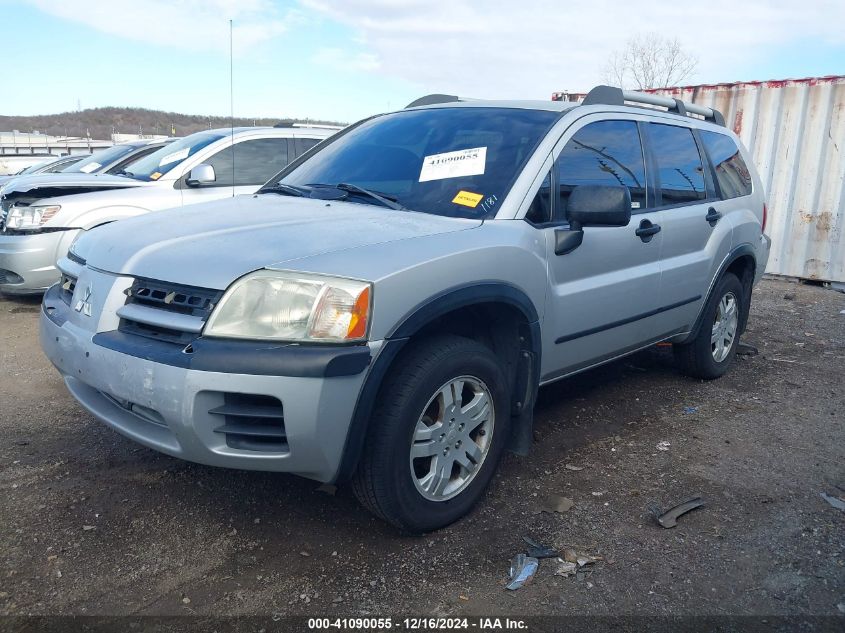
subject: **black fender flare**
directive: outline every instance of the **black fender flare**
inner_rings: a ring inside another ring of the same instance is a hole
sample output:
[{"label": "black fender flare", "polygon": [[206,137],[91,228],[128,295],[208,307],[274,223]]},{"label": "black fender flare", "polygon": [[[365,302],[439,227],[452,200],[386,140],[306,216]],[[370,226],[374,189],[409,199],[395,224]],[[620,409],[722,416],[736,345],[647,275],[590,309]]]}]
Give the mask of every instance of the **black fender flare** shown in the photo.
[{"label": "black fender flare", "polygon": [[522,290],[510,284],[496,280],[452,287],[418,304],[398,321],[385,338],[380,351],[365,378],[353,412],[335,482],[344,482],[354,475],[363,449],[376,397],[389,368],[412,336],[434,320],[459,308],[486,303],[504,303],[517,309],[527,321],[524,330],[520,335],[525,343],[520,362],[524,366],[518,387],[525,396],[515,403],[519,405],[512,414],[515,422],[511,444],[511,449],[522,454],[526,453],[532,439],[532,420],[533,406],[539,384],[541,349],[541,338],[538,312],[533,302]]}]

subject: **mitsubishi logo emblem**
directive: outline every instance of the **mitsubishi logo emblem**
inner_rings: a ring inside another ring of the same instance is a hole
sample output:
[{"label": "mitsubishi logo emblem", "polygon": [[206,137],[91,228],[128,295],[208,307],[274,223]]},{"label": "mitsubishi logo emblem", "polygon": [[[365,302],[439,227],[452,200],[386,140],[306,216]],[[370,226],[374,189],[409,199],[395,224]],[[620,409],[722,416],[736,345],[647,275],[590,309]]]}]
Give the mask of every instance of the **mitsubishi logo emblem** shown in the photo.
[{"label": "mitsubishi logo emblem", "polygon": [[82,294],[82,298],[78,301],[74,307],[75,311],[79,312],[86,316],[92,316],[91,307],[92,286],[89,283]]}]

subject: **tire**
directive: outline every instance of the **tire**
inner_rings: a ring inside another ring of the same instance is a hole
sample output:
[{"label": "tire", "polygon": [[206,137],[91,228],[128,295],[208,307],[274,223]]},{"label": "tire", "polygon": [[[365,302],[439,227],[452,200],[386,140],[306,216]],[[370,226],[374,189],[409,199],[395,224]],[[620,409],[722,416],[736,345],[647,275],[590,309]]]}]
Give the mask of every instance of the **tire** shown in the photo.
[{"label": "tire", "polygon": [[[702,323],[694,339],[686,343],[673,345],[673,351],[677,365],[684,374],[697,378],[709,380],[721,377],[729,368],[735,356],[740,334],[739,327],[748,308],[745,304],[745,292],[738,278],[732,273],[726,273],[718,282],[710,296],[704,309]],[[727,306],[733,304],[733,313],[729,306],[726,313],[730,316],[723,316]]]},{"label": "tire", "polygon": [[[467,514],[480,498],[491,480],[509,434],[510,402],[506,379],[499,361],[489,348],[473,340],[451,335],[441,335],[411,345],[396,362],[395,367],[381,387],[370,423],[363,454],[352,482],[353,490],[360,503],[377,516],[408,533],[419,534],[442,528]],[[448,469],[450,478],[437,476]],[[460,405],[456,410],[449,409],[449,403]],[[484,410],[484,394],[490,406]],[[412,459],[412,450],[420,457]],[[454,397],[457,389],[462,395]]]}]

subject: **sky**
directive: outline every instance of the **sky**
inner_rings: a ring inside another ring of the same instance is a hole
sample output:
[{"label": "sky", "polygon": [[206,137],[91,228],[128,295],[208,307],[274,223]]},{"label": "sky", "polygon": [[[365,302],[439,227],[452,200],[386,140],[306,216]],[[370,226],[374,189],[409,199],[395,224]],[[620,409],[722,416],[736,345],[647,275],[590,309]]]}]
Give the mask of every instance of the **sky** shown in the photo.
[{"label": "sky", "polygon": [[223,115],[229,114],[229,20],[233,20],[234,112],[243,117],[300,117],[351,122],[376,113],[400,108],[418,97],[433,92],[492,99],[549,99],[553,91],[585,92],[603,81],[608,57],[634,35],[655,32],[678,40],[686,51],[698,59],[697,71],[684,84],[713,83],[845,74],[845,3],[841,0],[709,0],[705,2],[671,3],[660,0],[521,0],[289,0],[0,0],[4,55],[1,115],[49,114],[99,106],[134,106],[192,114]]}]

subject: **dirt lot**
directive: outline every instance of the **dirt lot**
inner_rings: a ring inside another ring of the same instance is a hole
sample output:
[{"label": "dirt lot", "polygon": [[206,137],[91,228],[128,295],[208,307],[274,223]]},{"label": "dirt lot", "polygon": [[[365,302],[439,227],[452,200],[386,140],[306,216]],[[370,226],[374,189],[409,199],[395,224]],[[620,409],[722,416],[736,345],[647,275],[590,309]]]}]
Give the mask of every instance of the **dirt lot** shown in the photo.
[{"label": "dirt lot", "polygon": [[[347,488],[333,496],[317,490],[317,484],[290,476],[223,470],[186,463],[146,450],[106,428],[74,403],[37,343],[38,301],[0,299],[0,614],[305,614],[309,615],[488,614],[695,614],[840,615],[845,608],[845,513],[829,505],[819,494],[845,495],[845,296],[832,290],[767,279],[757,290],[746,341],[759,347],[760,355],[740,358],[726,378],[707,384],[677,375],[666,350],[658,348],[543,389],[537,411],[534,453],[528,458],[507,457],[488,495],[472,515],[450,528],[422,538],[404,538],[360,509]],[[573,547],[605,558],[574,577],[555,577],[556,562],[544,560],[532,585],[513,593],[503,589],[510,558],[524,548],[523,535],[554,547]],[[649,516],[648,505],[670,506],[698,492],[707,506],[681,518],[676,529],[664,530]],[[561,515],[537,512],[545,494],[561,494],[574,500],[576,506]]]}]

